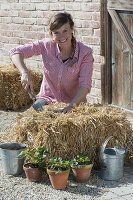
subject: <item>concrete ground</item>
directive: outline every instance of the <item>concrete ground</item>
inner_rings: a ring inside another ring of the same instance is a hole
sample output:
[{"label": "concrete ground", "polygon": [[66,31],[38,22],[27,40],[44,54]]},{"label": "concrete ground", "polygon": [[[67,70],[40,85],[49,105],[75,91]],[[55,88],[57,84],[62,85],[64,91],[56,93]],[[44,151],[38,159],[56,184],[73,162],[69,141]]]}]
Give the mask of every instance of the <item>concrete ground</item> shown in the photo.
[{"label": "concrete ground", "polygon": [[130,166],[124,168],[124,175],[122,179],[115,181],[104,181],[103,185],[101,186],[104,190],[105,187],[106,192],[99,197],[98,198],[94,198],[94,199],[101,200],[133,200],[133,166],[130,165]]}]

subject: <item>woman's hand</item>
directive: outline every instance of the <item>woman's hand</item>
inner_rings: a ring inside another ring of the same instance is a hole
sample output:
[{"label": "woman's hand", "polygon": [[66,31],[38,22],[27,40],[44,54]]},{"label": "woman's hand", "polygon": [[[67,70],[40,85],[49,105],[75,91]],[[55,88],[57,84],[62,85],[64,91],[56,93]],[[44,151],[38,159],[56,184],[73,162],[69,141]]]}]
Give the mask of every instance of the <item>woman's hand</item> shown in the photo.
[{"label": "woman's hand", "polygon": [[69,105],[64,108],[59,109],[55,110],[55,112],[60,113],[64,113],[65,114],[71,112],[71,111],[73,107],[74,106]]},{"label": "woman's hand", "polygon": [[71,112],[71,111],[73,107],[70,105],[66,106],[66,107],[62,109],[62,111],[64,114],[67,113]]},{"label": "woman's hand", "polygon": [[31,77],[29,73],[30,72],[23,72],[21,75],[21,83],[24,89],[28,91],[30,89],[32,93],[33,89],[33,86]]},{"label": "woman's hand", "polygon": [[11,59],[12,59],[13,64],[17,67],[21,74],[21,83],[24,89],[28,91],[29,89],[32,93],[33,92],[33,88],[32,81],[30,74],[24,62],[24,60],[22,56],[20,55],[22,54],[14,54]]}]

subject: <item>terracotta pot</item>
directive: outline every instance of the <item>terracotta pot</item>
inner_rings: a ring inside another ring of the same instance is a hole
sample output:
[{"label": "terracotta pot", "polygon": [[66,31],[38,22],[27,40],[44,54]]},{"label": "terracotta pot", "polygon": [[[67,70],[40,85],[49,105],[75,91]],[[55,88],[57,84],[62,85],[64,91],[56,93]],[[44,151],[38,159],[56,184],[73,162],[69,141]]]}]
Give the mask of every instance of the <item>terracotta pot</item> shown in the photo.
[{"label": "terracotta pot", "polygon": [[37,168],[35,168],[29,167],[32,165],[29,163],[27,163],[23,165],[23,168],[25,172],[26,177],[27,177],[30,182],[38,182],[42,180],[42,171]]},{"label": "terracotta pot", "polygon": [[83,182],[81,183],[86,182],[87,182],[90,176],[93,165],[91,164],[89,165],[82,165],[84,166],[81,165],[77,167],[72,167],[73,174],[75,178],[76,181],[79,182]]},{"label": "terracotta pot", "polygon": [[70,171],[71,170],[61,171],[55,171],[48,169],[47,168],[47,173],[48,173],[51,184],[54,189],[65,189],[68,184],[68,179]]}]

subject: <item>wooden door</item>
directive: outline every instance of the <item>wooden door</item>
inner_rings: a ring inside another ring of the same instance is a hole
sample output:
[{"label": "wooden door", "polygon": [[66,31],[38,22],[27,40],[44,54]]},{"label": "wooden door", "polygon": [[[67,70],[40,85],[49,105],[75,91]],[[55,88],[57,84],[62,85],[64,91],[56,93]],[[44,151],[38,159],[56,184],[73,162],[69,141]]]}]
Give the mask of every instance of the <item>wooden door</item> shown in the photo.
[{"label": "wooden door", "polygon": [[[105,42],[105,55],[104,78],[104,100],[108,103],[124,108],[131,110],[133,109],[133,0],[107,0],[106,5],[106,10],[107,10],[106,14],[104,13],[105,17],[107,16],[106,23],[107,23],[106,28],[109,29],[105,31],[105,26],[104,29],[104,34],[106,39]],[[105,25],[105,18],[104,22]],[[105,13],[105,8],[104,11]]]}]

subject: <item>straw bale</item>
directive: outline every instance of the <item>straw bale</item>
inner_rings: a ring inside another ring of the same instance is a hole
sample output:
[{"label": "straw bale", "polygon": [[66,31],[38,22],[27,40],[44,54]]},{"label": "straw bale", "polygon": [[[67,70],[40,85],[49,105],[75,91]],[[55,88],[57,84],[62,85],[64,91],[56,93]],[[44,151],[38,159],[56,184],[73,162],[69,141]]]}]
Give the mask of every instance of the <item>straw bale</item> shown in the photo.
[{"label": "straw bale", "polygon": [[129,122],[126,117],[125,113],[119,109],[113,108],[109,106],[91,105],[83,104],[76,108],[70,113],[65,114],[53,112],[58,108],[64,106],[63,104],[54,104],[52,105],[46,106],[44,111],[38,113],[31,108],[23,113],[19,114],[16,124],[11,132],[8,136],[8,140],[10,140],[25,143],[32,147],[34,146],[43,145],[49,150],[51,156],[60,156],[66,159],[71,159],[75,154],[79,153],[83,153],[89,155],[94,162],[94,166],[97,167],[99,166],[99,153],[100,147],[105,138],[112,135],[114,140],[111,140],[110,145],[118,145],[118,144],[122,147],[126,147],[127,143],[132,139],[133,133]]},{"label": "straw bale", "polygon": [[[29,96],[27,92],[23,89],[20,80],[20,74],[18,70],[12,65],[8,65],[2,66],[1,64],[0,69],[0,109],[7,110],[17,110],[22,108],[32,103],[32,101]],[[40,73],[39,73],[34,70],[35,71],[31,70],[30,71],[33,81],[33,85],[36,95],[39,91],[42,77]]]}]

